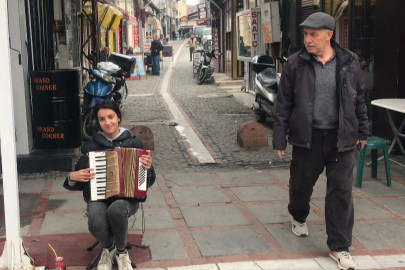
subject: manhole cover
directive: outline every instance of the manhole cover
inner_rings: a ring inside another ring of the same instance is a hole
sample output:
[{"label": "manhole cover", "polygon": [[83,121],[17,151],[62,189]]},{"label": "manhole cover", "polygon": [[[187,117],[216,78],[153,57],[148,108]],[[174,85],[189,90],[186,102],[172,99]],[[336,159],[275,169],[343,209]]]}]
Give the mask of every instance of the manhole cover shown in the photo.
[{"label": "manhole cover", "polygon": [[211,93],[209,94],[204,94],[196,96],[199,98],[216,98],[231,97],[234,95],[230,93]]}]

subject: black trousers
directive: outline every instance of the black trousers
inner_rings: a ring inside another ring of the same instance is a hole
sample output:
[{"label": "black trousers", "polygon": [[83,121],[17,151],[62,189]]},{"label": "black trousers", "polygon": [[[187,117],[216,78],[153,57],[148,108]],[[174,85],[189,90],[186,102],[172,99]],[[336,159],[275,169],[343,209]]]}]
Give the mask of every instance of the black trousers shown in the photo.
[{"label": "black trousers", "polygon": [[354,210],[353,205],[352,190],[354,159],[354,150],[343,152],[338,152],[337,145],[337,130],[325,130],[313,129],[311,149],[299,147],[293,147],[293,156],[290,168],[290,176],[289,191],[290,201],[288,207],[289,212],[295,220],[304,223],[310,211],[310,200],[314,187],[319,176],[326,166],[327,186],[327,191],[325,201],[325,209],[326,231],[328,236],[327,243],[330,250],[335,251],[347,251],[351,245],[352,233],[354,222]]},{"label": "black trousers", "polygon": [[190,47],[189,49],[190,53],[190,61],[192,61],[193,57],[193,53],[195,49],[194,47]]}]

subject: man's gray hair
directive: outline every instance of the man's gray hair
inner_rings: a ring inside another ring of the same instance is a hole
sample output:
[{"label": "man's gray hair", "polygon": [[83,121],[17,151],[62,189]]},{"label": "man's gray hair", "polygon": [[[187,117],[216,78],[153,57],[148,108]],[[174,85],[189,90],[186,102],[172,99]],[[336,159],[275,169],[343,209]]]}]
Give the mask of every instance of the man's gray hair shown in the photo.
[{"label": "man's gray hair", "polygon": [[155,34],[152,36],[157,38],[157,35]]}]

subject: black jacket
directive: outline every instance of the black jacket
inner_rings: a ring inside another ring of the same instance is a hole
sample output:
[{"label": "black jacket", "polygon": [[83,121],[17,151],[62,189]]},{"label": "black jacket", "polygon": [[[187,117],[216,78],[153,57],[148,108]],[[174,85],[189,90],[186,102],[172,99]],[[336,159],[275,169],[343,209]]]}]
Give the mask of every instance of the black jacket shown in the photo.
[{"label": "black jacket", "polygon": [[[315,87],[315,70],[311,61],[312,56],[305,48],[300,51],[290,56],[283,69],[280,88],[277,96],[275,121],[273,131],[273,148],[277,150],[284,150],[286,147],[288,133],[288,142],[293,145],[300,147],[311,148],[311,143],[313,124],[313,110]],[[338,141],[337,145],[339,153],[356,148],[357,139],[364,140],[368,137],[368,126],[367,109],[365,103],[365,95],[364,82],[358,58],[354,53],[340,47],[336,42],[332,40],[332,46],[335,50],[335,54],[337,58],[336,69],[336,88],[338,92],[339,113]]]},{"label": "black jacket", "polygon": [[163,50],[163,46],[161,42],[158,40],[154,40],[156,41],[152,41],[151,46],[151,55],[154,56],[159,55],[159,52]]},{"label": "black jacket", "polygon": [[[81,149],[82,155],[75,165],[75,172],[82,169],[89,168],[89,159],[87,153],[91,151],[96,151],[110,149],[117,147],[130,148],[134,148],[143,149],[143,145],[141,141],[130,134],[129,130],[125,130],[118,138],[112,141],[107,140],[103,134],[99,133],[94,133],[93,138],[84,144]],[[83,191],[83,197],[86,202],[90,201],[90,182],[81,182],[77,181],[73,187],[68,184],[68,176],[65,180],[63,185],[66,189],[74,191]],[[148,172],[148,188],[154,184],[156,176],[153,166]],[[138,199],[138,201],[142,202],[146,200],[146,198]]]}]

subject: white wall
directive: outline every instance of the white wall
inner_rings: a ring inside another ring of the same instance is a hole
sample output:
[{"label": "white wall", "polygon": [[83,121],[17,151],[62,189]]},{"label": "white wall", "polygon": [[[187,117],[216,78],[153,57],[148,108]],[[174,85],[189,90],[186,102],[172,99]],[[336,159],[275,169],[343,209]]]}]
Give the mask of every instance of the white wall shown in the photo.
[{"label": "white wall", "polygon": [[27,54],[25,44],[26,29],[25,28],[25,20],[24,0],[8,0],[8,11],[10,40],[11,40],[10,46],[14,49],[20,51],[22,54],[22,65],[19,65],[18,58],[18,51],[10,50],[13,92],[13,96],[15,112],[15,118],[16,138],[17,142],[16,147],[17,155],[23,155],[28,154],[32,148],[33,139],[32,138],[30,100],[28,85],[27,64]]}]

